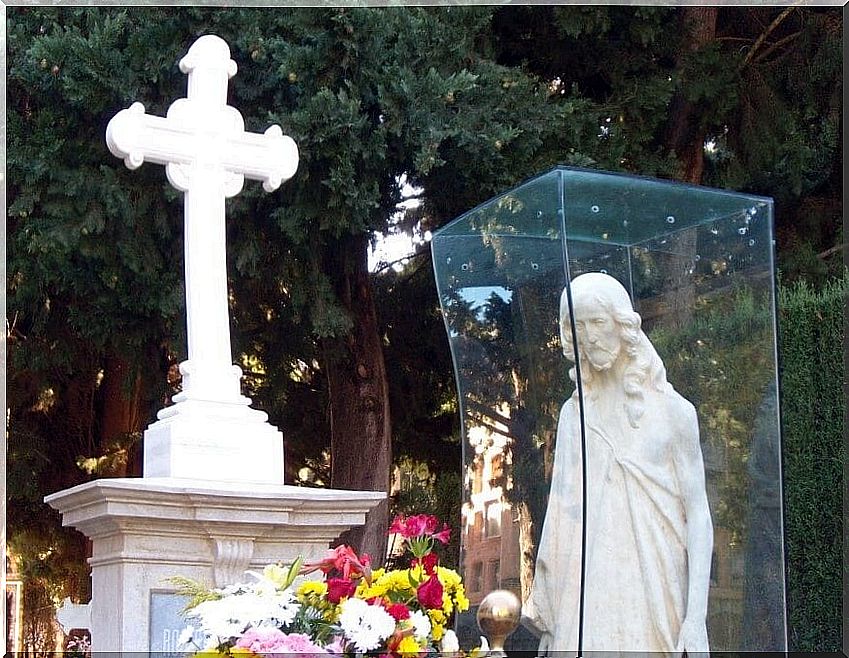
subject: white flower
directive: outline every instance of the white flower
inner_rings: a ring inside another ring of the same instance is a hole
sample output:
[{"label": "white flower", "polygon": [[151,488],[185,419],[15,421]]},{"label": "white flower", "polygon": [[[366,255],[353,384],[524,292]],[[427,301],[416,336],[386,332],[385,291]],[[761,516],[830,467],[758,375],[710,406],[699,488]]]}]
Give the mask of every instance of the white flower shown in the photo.
[{"label": "white flower", "polygon": [[414,636],[418,638],[425,638],[429,637],[431,630],[431,623],[428,616],[420,610],[416,610],[411,613],[409,620],[414,628]]},{"label": "white flower", "polygon": [[370,605],[361,599],[349,598],[342,603],[339,623],[345,635],[355,646],[358,651],[370,651],[375,649],[395,631],[396,621],[381,606]]},{"label": "white flower", "polygon": [[292,622],[299,608],[299,604],[295,600],[291,591],[268,594],[247,593],[229,598],[233,613],[252,626],[275,626],[286,625]]},{"label": "white flower", "polygon": [[182,650],[186,645],[195,643],[193,641],[195,631],[194,627],[190,626],[186,626],[182,631],[178,637],[177,642],[177,647]]},{"label": "white flower", "polygon": [[444,654],[454,654],[458,652],[460,648],[458,639],[456,634],[452,629],[446,630],[440,643],[440,651]]},{"label": "white flower", "polygon": [[238,597],[233,596],[217,600],[204,601],[186,613],[186,617],[197,619],[207,638],[214,636],[221,638],[230,638],[241,634],[247,624],[232,611],[232,600]]},{"label": "white flower", "polygon": [[198,620],[202,631],[208,639],[212,635],[222,640],[240,636],[248,627],[278,627],[292,622],[300,607],[290,590],[265,594],[256,593],[246,588],[240,593],[230,595],[218,600],[204,602],[187,612],[186,616]]}]

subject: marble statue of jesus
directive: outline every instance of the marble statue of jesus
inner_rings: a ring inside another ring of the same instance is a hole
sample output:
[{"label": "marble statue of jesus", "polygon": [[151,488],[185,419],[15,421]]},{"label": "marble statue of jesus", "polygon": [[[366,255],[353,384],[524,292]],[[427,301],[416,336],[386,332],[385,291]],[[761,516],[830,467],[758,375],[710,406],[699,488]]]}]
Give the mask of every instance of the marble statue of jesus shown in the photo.
[{"label": "marble statue of jesus", "polygon": [[[585,599],[582,649],[587,652],[648,652],[675,655],[708,652],[706,617],[713,539],[696,412],[693,405],[676,392],[667,381],[665,367],[643,330],[624,286],[606,274],[590,273],[574,278],[571,288],[584,403],[587,473],[587,491]],[[582,469],[579,400],[577,390],[560,412],[550,494],[536,565],[533,586],[522,613],[541,633],[539,654],[577,650],[579,617],[582,513]],[[560,334],[565,357],[575,360],[567,290],[562,291],[560,307]],[[576,380],[575,367],[569,373]]]}]

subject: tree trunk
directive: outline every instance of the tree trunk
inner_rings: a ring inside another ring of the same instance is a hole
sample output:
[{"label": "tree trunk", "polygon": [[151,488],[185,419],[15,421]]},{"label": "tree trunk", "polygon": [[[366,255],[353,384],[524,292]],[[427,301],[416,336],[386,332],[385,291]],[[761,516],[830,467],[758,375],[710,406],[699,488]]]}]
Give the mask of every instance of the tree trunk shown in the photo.
[{"label": "tree trunk", "polygon": [[[680,164],[679,174],[682,181],[695,184],[701,183],[704,167],[704,150],[705,132],[701,124],[699,107],[686,99],[680,89],[672,99],[665,143],[676,155]],[[666,288],[670,291],[666,299],[669,315],[667,322],[672,326],[681,326],[690,321],[695,294],[694,283],[690,272],[695,263],[697,231],[685,230],[669,236],[667,248],[670,253],[667,262],[660,264],[666,271]],[[686,6],[681,9],[682,30],[685,36],[684,45],[677,58],[676,66],[680,70],[687,56],[707,45],[715,39],[718,7],[706,6]]]},{"label": "tree trunk", "polygon": [[135,443],[134,436],[141,432],[143,422],[140,409],[142,386],[141,373],[133,371],[124,358],[112,356],[106,359],[102,389],[102,407],[100,423],[100,454],[108,454],[120,449],[125,451],[123,456],[118,455],[116,459],[110,461],[110,465],[102,475],[113,477],[125,477],[129,475],[142,475],[139,460],[131,458],[135,451]]},{"label": "tree trunk", "polygon": [[[323,345],[328,379],[331,416],[331,487],[336,488],[389,492],[392,457],[389,400],[383,352],[367,263],[367,236],[357,236],[345,240],[329,254],[326,262],[338,299],[350,316],[353,326],[348,336],[325,340]],[[386,499],[369,514],[365,526],[345,533],[341,540],[368,554],[375,564],[381,564],[385,558],[389,508]]]},{"label": "tree trunk", "polygon": [[95,402],[97,365],[78,372],[67,381],[59,394],[60,398],[59,406],[51,414],[45,430],[54,434],[63,444],[63,456],[61,463],[53,464],[51,479],[55,479],[56,491],[74,486],[86,480],[83,471],[76,467],[79,456],[94,456],[96,451],[95,430]]},{"label": "tree trunk", "polygon": [[518,504],[517,508],[519,523],[519,540],[520,574],[519,591],[522,603],[529,599],[534,576],[534,569],[538,547],[538,538],[539,532],[535,528],[531,510],[527,503],[523,502]]},{"label": "tree trunk", "polygon": [[[696,184],[701,182],[704,166],[704,130],[699,124],[699,108],[684,97],[680,89],[674,96],[671,103],[669,120],[665,142],[669,148],[675,152],[681,164],[681,180]],[[682,30],[685,35],[684,46],[677,59],[676,65],[679,69],[689,54],[702,48],[715,39],[718,7],[704,6],[686,6],[681,9]]]}]

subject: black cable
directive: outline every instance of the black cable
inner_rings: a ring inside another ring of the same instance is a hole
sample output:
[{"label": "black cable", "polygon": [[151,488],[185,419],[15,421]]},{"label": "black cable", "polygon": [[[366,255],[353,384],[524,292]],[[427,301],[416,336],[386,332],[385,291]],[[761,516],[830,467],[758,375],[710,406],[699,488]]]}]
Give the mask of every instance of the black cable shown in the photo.
[{"label": "black cable", "polygon": [[[587,527],[587,461],[584,401],[575,318],[571,289],[571,276],[569,264],[568,251],[566,247],[565,212],[561,210],[562,227],[564,238],[564,261],[566,278],[567,282],[566,287],[567,302],[569,311],[575,369],[575,375],[578,398],[581,444],[582,476],[581,555],[581,565],[580,574],[577,658],[582,658],[583,652],[583,635],[585,600],[585,586]],[[561,178],[561,193],[565,185]],[[561,209],[565,209],[565,204],[561,200]]]},{"label": "black cable", "polygon": [[571,279],[569,275],[567,265],[567,277],[570,281],[567,285],[567,298],[570,316],[570,323],[575,361],[576,384],[577,388],[580,425],[582,473],[581,558],[580,581],[580,594],[578,624],[577,658],[582,658],[583,652],[583,636],[584,624],[586,556],[587,530],[587,464],[585,406],[579,360],[574,310],[571,294]]}]

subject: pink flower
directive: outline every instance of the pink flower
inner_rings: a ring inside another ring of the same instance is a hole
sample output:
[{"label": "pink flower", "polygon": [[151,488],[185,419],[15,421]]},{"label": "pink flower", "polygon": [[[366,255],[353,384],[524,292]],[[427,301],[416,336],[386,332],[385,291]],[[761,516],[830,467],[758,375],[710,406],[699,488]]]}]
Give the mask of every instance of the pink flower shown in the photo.
[{"label": "pink flower", "polygon": [[288,634],[286,645],[286,653],[312,654],[326,654],[327,651],[314,643],[308,635],[297,633]]},{"label": "pink flower", "polygon": [[287,637],[288,636],[277,628],[251,628],[244,633],[237,641],[235,646],[237,647],[250,649],[252,652],[260,654],[284,650]]},{"label": "pink flower", "polygon": [[434,539],[439,541],[444,544],[448,544],[450,535],[450,528],[447,524],[443,524],[443,529],[439,532],[432,535]]},{"label": "pink flower", "polygon": [[345,649],[345,641],[343,635],[337,635],[332,638],[332,641],[325,646],[326,651],[331,654],[340,654],[344,653]]},{"label": "pink flower", "polygon": [[286,653],[319,654],[327,654],[326,650],[312,642],[308,635],[295,633],[287,635],[278,629],[273,628],[252,628],[248,630],[237,640],[235,647],[246,648],[257,654]]},{"label": "pink flower", "polygon": [[320,569],[323,573],[327,574],[333,571],[340,572],[343,578],[359,577],[364,575],[368,580],[371,576],[370,561],[369,555],[358,556],[348,545],[341,545],[327,551],[322,559],[316,562],[305,563],[301,570],[302,575]]},{"label": "pink flower", "polygon": [[432,575],[418,587],[416,594],[419,602],[423,607],[430,609],[437,609],[442,607],[443,601],[443,586],[436,576]]},{"label": "pink flower", "polygon": [[438,522],[437,518],[431,515],[421,514],[405,518],[403,515],[396,516],[389,529],[389,533],[395,533],[400,534],[407,539],[413,539],[422,537],[431,537],[443,543],[447,543],[450,535],[450,529],[447,524],[443,524],[443,529],[437,532]]}]

